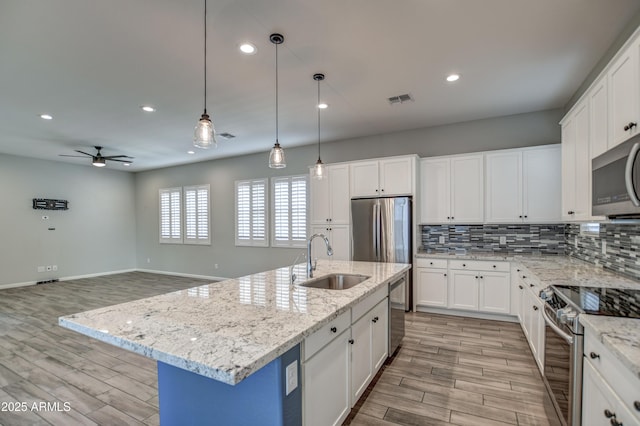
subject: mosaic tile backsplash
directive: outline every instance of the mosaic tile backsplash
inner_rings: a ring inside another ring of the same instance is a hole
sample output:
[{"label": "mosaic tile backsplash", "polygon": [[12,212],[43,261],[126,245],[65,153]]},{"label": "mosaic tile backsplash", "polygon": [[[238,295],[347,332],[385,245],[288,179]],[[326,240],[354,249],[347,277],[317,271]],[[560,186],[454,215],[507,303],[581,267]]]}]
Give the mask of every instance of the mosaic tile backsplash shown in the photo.
[{"label": "mosaic tile backsplash", "polygon": [[640,252],[640,224],[601,223],[596,235],[589,235],[581,234],[580,224],[567,224],[565,229],[566,241],[566,254],[595,264],[633,278],[640,279],[640,260],[637,256]]},{"label": "mosaic tile backsplash", "polygon": [[[517,225],[485,224],[483,225],[423,225],[421,238],[422,244],[422,249],[436,253],[463,253],[538,254],[565,254],[565,224],[523,224]],[[505,237],[505,243],[500,245],[500,237]]]}]

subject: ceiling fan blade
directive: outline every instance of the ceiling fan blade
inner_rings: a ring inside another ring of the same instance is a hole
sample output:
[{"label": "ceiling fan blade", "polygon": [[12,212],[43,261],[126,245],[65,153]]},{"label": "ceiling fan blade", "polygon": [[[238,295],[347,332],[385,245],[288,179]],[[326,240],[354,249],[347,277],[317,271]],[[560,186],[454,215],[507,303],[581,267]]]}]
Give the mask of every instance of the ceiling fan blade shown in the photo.
[{"label": "ceiling fan blade", "polygon": [[124,160],[114,159],[105,157],[104,156],[105,160],[112,161],[114,161],[126,163],[131,163],[133,162],[128,160]]},{"label": "ceiling fan blade", "polygon": [[95,155],[91,154],[78,150],[76,150],[74,151],[88,156],[95,157],[93,156]]},{"label": "ceiling fan blade", "polygon": [[128,158],[132,159],[135,157],[131,157],[126,155],[117,155],[113,156],[103,156],[103,158],[107,159],[124,158]]},{"label": "ceiling fan blade", "polygon": [[83,158],[87,158],[83,156],[71,155],[59,154],[59,156],[68,157]]}]

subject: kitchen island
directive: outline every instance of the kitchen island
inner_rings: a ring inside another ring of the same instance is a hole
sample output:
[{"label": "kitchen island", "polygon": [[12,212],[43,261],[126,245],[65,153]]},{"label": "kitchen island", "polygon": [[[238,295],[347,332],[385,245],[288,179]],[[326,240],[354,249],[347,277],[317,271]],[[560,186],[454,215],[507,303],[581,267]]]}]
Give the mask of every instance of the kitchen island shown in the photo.
[{"label": "kitchen island", "polygon": [[[300,383],[300,342],[390,282],[406,273],[411,265],[367,262],[320,261],[314,274],[318,277],[334,273],[366,275],[370,278],[347,290],[325,290],[301,286],[305,278],[299,279],[291,286],[291,269],[283,268],[67,316],[59,318],[59,325],[105,342],[157,360],[161,424],[168,424],[225,424],[300,424],[302,420],[302,394],[300,386],[286,393],[285,372],[287,365],[296,364],[296,382]],[[297,265],[292,271],[300,277],[305,277],[305,265]]]}]

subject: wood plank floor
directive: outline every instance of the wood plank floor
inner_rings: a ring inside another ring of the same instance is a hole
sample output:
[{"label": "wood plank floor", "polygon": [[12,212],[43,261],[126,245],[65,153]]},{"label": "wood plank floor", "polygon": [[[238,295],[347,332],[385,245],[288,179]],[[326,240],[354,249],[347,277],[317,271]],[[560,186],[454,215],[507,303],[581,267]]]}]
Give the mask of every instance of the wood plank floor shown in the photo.
[{"label": "wood plank floor", "polygon": [[[0,291],[0,403],[27,402],[28,412],[0,411],[0,425],[155,425],[159,424],[156,367],[155,361],[103,343],[57,326],[59,316],[201,285],[207,281],[136,272]],[[509,424],[532,425],[558,425],[549,400],[523,334],[517,324],[419,313],[407,314],[407,334],[400,350],[386,365],[345,423],[355,425],[496,425]],[[59,403],[60,411],[30,411],[34,402]],[[64,402],[70,403],[70,411],[64,411]]]},{"label": "wood plank floor", "polygon": [[452,424],[468,426],[501,425],[560,425],[524,335],[519,324],[442,315],[409,312],[406,317],[406,336],[398,352],[384,366],[344,423],[352,425],[448,425]]}]

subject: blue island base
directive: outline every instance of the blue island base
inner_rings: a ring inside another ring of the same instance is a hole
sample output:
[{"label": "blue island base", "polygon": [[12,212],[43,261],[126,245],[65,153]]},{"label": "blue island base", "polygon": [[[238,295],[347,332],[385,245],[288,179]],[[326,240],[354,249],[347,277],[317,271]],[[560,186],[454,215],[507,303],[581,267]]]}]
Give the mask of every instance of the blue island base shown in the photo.
[{"label": "blue island base", "polygon": [[[160,416],[160,426],[187,425],[235,425],[252,426],[256,425],[275,426],[302,425],[302,402],[300,380],[300,346],[298,345],[234,386],[223,383],[177,367],[158,361],[158,381]],[[294,361],[298,364],[298,387],[289,394],[285,396],[286,367]]]}]

